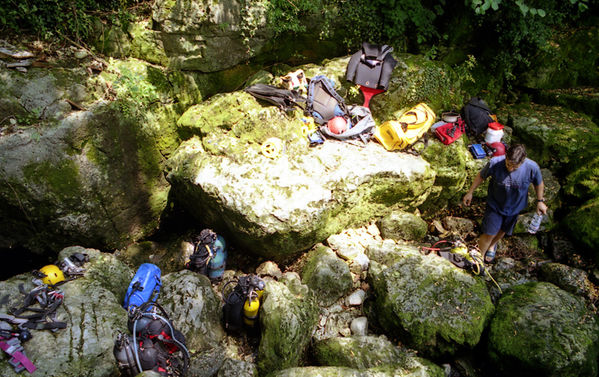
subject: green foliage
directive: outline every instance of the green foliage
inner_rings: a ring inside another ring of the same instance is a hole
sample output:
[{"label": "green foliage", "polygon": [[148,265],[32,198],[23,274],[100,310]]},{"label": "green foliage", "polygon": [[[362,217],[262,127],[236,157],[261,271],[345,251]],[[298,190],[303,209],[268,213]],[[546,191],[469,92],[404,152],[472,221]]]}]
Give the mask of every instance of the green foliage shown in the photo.
[{"label": "green foliage", "polygon": [[332,1],[322,0],[270,0],[268,6],[268,22],[270,27],[274,30],[277,35],[286,32],[302,32],[306,31],[306,26],[301,19],[308,15],[314,15],[318,13],[328,5]]},{"label": "green foliage", "polygon": [[104,1],[96,0],[7,0],[4,5],[0,6],[0,21],[3,26],[2,31],[15,33],[28,32],[34,33],[44,40],[56,37],[72,37],[78,40],[84,40],[89,37],[92,30],[93,21],[99,16],[110,14],[108,12],[117,11],[122,21],[127,19],[123,16],[127,5],[138,2],[138,0],[108,0]]}]

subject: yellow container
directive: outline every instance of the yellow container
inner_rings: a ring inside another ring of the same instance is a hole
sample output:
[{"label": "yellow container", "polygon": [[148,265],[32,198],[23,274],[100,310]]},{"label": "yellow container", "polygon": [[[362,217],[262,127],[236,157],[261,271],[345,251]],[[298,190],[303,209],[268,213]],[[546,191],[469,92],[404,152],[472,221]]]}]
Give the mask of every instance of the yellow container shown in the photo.
[{"label": "yellow container", "polygon": [[420,103],[400,116],[398,120],[392,120],[385,122],[376,128],[374,136],[387,150],[400,150],[405,148],[414,143],[425,134],[429,130],[435,119],[435,114],[429,106],[424,103]]},{"label": "yellow container", "polygon": [[244,323],[252,328],[256,323],[258,315],[260,305],[260,301],[257,296],[253,296],[246,299],[243,309],[244,317]]}]

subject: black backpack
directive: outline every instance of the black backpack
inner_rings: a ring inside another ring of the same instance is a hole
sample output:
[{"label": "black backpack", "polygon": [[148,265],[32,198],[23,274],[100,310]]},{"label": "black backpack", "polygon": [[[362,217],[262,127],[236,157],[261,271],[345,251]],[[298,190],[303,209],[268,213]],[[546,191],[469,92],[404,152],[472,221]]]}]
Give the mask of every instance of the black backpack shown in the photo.
[{"label": "black backpack", "polygon": [[317,75],[311,79],[309,85],[305,111],[308,115],[313,117],[315,122],[319,124],[324,124],[334,117],[339,116],[349,119],[350,115],[344,100],[335,90],[333,81],[323,75]]},{"label": "black backpack", "polygon": [[248,93],[259,99],[265,100],[277,106],[284,111],[289,111],[293,110],[295,106],[302,108],[299,102],[305,102],[306,98],[300,95],[298,91],[278,88],[274,86],[265,84],[255,84],[244,89]]},{"label": "black backpack", "polygon": [[346,79],[351,82],[369,88],[387,90],[392,72],[397,63],[391,54],[393,48],[387,45],[375,45],[364,42],[360,51],[353,54],[348,63],[346,74]]},{"label": "black backpack", "polygon": [[469,133],[478,136],[486,131],[488,123],[496,121],[491,116],[491,111],[485,101],[478,97],[472,97],[468,103],[462,109],[462,114],[467,126]]}]

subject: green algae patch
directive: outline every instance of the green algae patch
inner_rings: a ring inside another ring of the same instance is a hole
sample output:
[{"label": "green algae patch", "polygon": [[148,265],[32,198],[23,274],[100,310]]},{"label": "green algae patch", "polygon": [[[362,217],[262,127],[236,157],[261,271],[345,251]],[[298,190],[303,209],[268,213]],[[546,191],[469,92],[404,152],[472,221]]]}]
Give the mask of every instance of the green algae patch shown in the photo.
[{"label": "green algae patch", "polygon": [[64,159],[56,165],[48,161],[30,164],[24,167],[23,172],[27,180],[36,184],[44,186],[61,200],[78,200],[81,190],[80,177],[78,167],[71,159]]}]

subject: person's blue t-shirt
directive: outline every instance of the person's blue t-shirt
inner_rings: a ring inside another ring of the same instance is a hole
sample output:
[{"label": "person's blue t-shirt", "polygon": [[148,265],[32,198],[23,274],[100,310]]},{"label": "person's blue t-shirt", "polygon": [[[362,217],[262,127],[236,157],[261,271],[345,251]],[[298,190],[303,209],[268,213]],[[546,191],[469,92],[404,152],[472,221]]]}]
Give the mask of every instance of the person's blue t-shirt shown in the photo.
[{"label": "person's blue t-shirt", "polygon": [[531,183],[537,187],[543,181],[540,169],[537,163],[527,158],[525,160],[518,169],[510,173],[507,169],[505,163],[505,156],[493,157],[481,171],[481,177],[485,179],[490,176],[491,178],[488,188],[487,204],[495,211],[504,216],[511,216],[519,214],[528,205],[528,189]]}]

